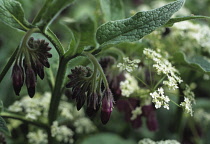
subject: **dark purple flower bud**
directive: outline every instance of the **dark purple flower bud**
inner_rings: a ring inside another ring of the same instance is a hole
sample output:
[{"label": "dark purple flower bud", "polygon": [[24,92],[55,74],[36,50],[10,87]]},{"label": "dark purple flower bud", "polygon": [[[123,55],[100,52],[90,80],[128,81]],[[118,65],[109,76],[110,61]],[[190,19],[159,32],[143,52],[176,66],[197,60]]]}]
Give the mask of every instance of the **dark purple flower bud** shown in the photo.
[{"label": "dark purple flower bud", "polygon": [[149,116],[148,116],[146,120],[147,126],[150,131],[156,131],[158,128],[158,124],[155,112],[153,112],[155,111],[151,112]]},{"label": "dark purple flower bud", "polygon": [[31,98],[34,96],[35,92],[36,80],[36,76],[34,70],[29,66],[28,65],[25,71],[26,77],[26,81],[25,82],[27,87],[28,93]]},{"label": "dark purple flower bud", "polygon": [[77,110],[79,111],[81,109],[85,102],[86,98],[86,97],[85,93],[82,93],[78,95],[76,99],[77,105]]},{"label": "dark purple flower bud", "polygon": [[44,67],[38,60],[36,63],[36,71],[40,78],[43,79],[44,79],[45,74],[44,73]]},{"label": "dark purple flower bud", "polygon": [[13,66],[12,73],[13,87],[16,95],[19,95],[22,85],[23,87],[24,79],[24,75],[23,68],[20,66],[16,64]]},{"label": "dark purple flower bud", "polygon": [[104,124],[106,124],[109,120],[111,113],[113,109],[113,101],[114,103],[113,98],[113,96],[110,89],[106,88],[108,89],[105,89],[104,94],[104,96],[102,100],[101,116],[101,122]]},{"label": "dark purple flower bud", "polygon": [[87,97],[88,95],[87,101],[87,105],[86,114],[90,117],[91,117],[96,114],[97,110],[98,111],[100,107],[100,102],[101,98],[99,97],[101,97],[99,94],[95,93],[91,93],[90,95],[88,91]]},{"label": "dark purple flower bud", "polygon": [[46,67],[49,68],[50,66],[50,65],[47,58],[43,56],[44,57],[39,57],[39,61]]}]

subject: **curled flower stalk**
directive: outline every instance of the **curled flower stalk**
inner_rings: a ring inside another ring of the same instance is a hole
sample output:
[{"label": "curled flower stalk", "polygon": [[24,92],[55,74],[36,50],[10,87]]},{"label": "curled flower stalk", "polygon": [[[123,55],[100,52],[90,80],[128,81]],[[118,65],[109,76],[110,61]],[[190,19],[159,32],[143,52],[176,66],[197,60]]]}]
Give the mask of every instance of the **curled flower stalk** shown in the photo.
[{"label": "curled flower stalk", "polygon": [[95,57],[88,53],[87,55],[91,62],[93,63],[94,68],[93,72],[89,67],[78,66],[71,70],[71,74],[67,76],[70,80],[66,85],[67,88],[71,88],[72,90],[72,98],[76,100],[77,106],[77,110],[80,110],[85,103],[86,100],[87,104],[86,113],[90,117],[95,115],[100,108],[101,106],[101,120],[103,124],[106,124],[109,120],[113,107],[113,102],[114,102],[112,93],[108,85],[106,78],[100,65],[96,59],[95,58]]},{"label": "curled flower stalk", "polygon": [[50,65],[47,59],[52,57],[52,54],[48,52],[50,51],[51,47],[48,47],[49,43],[44,40],[35,40],[31,37],[28,41],[24,39],[19,50],[15,60],[15,63],[12,70],[12,75],[13,87],[16,95],[20,95],[19,94],[24,83],[25,80],[25,82],[29,96],[32,98],[33,97],[35,93],[35,89],[37,81],[37,74],[42,80],[44,77],[44,67],[50,68]]}]

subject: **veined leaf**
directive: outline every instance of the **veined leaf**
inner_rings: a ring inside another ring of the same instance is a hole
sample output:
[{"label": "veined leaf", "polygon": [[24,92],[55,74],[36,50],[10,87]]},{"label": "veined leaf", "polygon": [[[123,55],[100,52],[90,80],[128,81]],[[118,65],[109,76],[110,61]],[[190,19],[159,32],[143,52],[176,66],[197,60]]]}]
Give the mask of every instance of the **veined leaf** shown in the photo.
[{"label": "veined leaf", "polygon": [[193,16],[189,16],[174,18],[172,18],[163,26],[168,27],[172,27],[174,23],[180,22],[188,20],[196,19],[207,18],[209,19],[210,17],[206,16],[192,15]]},{"label": "veined leaf", "polygon": [[20,29],[21,30],[26,31],[31,27],[32,27],[29,23],[24,17],[24,12],[22,7],[20,3],[14,0],[0,0],[0,20],[4,22],[6,24],[14,28]]},{"label": "veined leaf", "polygon": [[180,52],[178,53],[176,53],[174,57],[174,61],[177,63],[185,65],[193,68],[194,69],[198,70],[202,72],[209,73],[210,75],[210,62],[208,61],[202,56],[197,55],[189,58],[186,57],[184,53]]},{"label": "veined leaf", "polygon": [[53,21],[60,12],[71,4],[74,0],[50,0],[50,2],[47,2],[47,8],[42,11],[42,15],[38,18],[36,19],[39,21],[35,21],[35,24],[39,26],[40,28],[45,29],[47,28],[49,24]]},{"label": "veined leaf", "polygon": [[121,20],[111,21],[104,24],[99,27],[97,31],[96,36],[98,43],[103,45],[120,43],[121,42],[130,41],[130,42],[139,40],[139,39],[155,30],[157,28],[163,25],[168,22],[171,16],[183,6],[184,0],[178,0],[176,1],[168,4],[162,7],[153,10],[141,12],[139,12],[135,15],[129,18]]},{"label": "veined leaf", "polygon": [[10,136],[11,135],[5,121],[4,120],[0,115],[0,132],[4,133],[5,134]]},{"label": "veined leaf", "polygon": [[100,0],[100,3],[102,11],[103,12],[105,21],[108,21],[121,19],[125,18],[124,8],[123,5],[122,0]]}]

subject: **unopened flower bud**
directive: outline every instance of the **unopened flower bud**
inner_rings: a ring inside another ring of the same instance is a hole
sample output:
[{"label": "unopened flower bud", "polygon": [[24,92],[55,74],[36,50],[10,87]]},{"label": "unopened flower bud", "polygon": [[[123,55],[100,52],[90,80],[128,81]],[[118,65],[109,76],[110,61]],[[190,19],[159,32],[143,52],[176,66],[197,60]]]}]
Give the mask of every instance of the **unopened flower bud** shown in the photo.
[{"label": "unopened flower bud", "polygon": [[106,124],[109,120],[111,113],[113,109],[113,96],[110,89],[105,89],[104,94],[104,96],[102,100],[101,116],[101,120],[103,124]]},{"label": "unopened flower bud", "polygon": [[35,92],[36,80],[36,76],[34,70],[29,66],[28,66],[25,71],[26,77],[26,81],[25,82],[27,87],[28,93],[31,98],[34,96]]},{"label": "unopened flower bud", "polygon": [[24,75],[23,68],[20,66],[16,64],[13,66],[12,73],[12,75],[13,87],[16,95],[19,95],[22,85],[23,87],[24,79]]}]

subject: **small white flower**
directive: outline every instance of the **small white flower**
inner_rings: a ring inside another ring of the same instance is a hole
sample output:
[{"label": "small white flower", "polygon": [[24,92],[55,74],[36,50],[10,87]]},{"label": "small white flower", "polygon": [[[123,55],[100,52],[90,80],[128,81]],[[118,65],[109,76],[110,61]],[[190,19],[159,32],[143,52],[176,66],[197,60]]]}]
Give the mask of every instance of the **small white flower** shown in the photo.
[{"label": "small white flower", "polygon": [[27,136],[28,140],[30,144],[47,144],[48,142],[47,138],[47,134],[42,130],[39,130],[35,132],[29,132]]},{"label": "small white flower", "polygon": [[128,97],[137,90],[139,89],[138,83],[136,79],[128,73],[125,73],[125,81],[121,81],[120,83],[120,87],[122,94],[122,96]]},{"label": "small white flower", "polygon": [[142,114],[142,108],[141,107],[137,107],[133,110],[132,111],[132,117],[129,119],[134,120],[138,117],[138,116]]},{"label": "small white flower", "polygon": [[168,104],[170,100],[169,97],[164,95],[164,91],[162,87],[160,88],[157,89],[159,90],[152,92],[154,93],[150,93],[151,98],[152,96],[152,101],[155,105],[156,110],[157,109],[161,107],[163,104],[163,107],[169,110],[169,105]]},{"label": "small white flower", "polygon": [[132,61],[131,59],[130,61],[128,57],[124,57],[126,58],[123,58],[123,63],[118,63],[117,66],[118,67],[122,69],[123,70],[125,70],[130,73],[131,72],[135,69],[138,68],[138,63],[139,65],[140,61],[139,59],[135,59]]},{"label": "small white flower", "polygon": [[188,99],[190,98],[184,97],[184,102],[181,102],[180,106],[182,106],[186,112],[190,114],[192,117],[193,115],[193,113],[191,101]]}]

